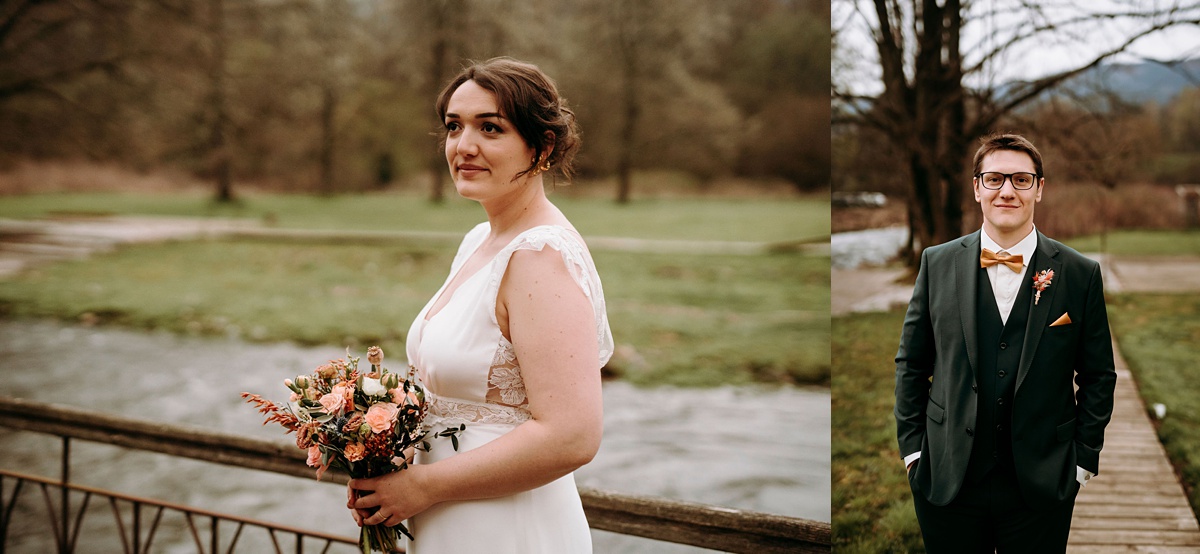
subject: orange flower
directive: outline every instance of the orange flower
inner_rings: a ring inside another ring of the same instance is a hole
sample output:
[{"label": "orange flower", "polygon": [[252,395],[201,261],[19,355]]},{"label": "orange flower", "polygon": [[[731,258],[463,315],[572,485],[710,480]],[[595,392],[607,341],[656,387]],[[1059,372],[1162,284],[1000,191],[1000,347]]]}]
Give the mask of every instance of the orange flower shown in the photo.
[{"label": "orange flower", "polygon": [[372,405],[368,410],[365,417],[366,422],[374,433],[380,433],[391,428],[393,422],[396,418],[399,410],[397,404],[384,402]]},{"label": "orange flower", "polygon": [[345,433],[356,433],[363,422],[363,418],[362,414],[357,412],[350,416],[346,423],[341,430]]},{"label": "orange flower", "polygon": [[365,444],[354,442],[346,444],[344,451],[347,460],[351,462],[355,462],[363,459],[366,449]]},{"label": "orange flower", "polygon": [[296,442],[298,447],[302,449],[307,449],[314,446],[313,438],[320,424],[310,424],[299,427],[296,432]]},{"label": "orange flower", "polygon": [[390,392],[394,403],[398,405],[405,405],[420,408],[422,404],[420,396],[415,389],[409,391],[405,393],[402,388],[396,388],[389,391]]},{"label": "orange flower", "polygon": [[319,467],[322,455],[318,446],[314,445],[308,448],[308,455],[306,463],[310,467]]}]

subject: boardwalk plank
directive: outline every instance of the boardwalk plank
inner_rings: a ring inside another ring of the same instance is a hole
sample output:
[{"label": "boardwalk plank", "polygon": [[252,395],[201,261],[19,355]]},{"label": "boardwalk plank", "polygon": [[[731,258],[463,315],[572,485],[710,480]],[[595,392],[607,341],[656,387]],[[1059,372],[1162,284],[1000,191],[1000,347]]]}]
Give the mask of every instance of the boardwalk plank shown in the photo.
[{"label": "boardwalk plank", "polygon": [[1200,552],[1200,527],[1174,471],[1157,437],[1155,429],[1126,364],[1114,343],[1118,377],[1113,419],[1106,432],[1100,463],[1100,473],[1077,497],[1068,549],[1071,554],[1102,554],[1125,553],[1173,554]]},{"label": "boardwalk plank", "polygon": [[1116,529],[1127,530],[1148,530],[1163,529],[1184,531],[1200,529],[1194,519],[1184,517],[1136,519],[1121,517],[1089,517],[1073,523],[1074,528],[1081,531],[1093,529],[1102,530]]},{"label": "boardwalk plank", "polygon": [[1197,552],[1196,547],[1192,546],[1139,545],[1086,545],[1080,546],[1068,545],[1067,554],[1193,554]]},{"label": "boardwalk plank", "polygon": [[1200,533],[1193,531],[1182,531],[1161,529],[1147,530],[1120,530],[1100,531],[1089,529],[1085,529],[1071,533],[1071,543],[1078,545],[1092,544],[1099,545],[1132,544],[1187,546],[1195,546],[1200,547]]}]

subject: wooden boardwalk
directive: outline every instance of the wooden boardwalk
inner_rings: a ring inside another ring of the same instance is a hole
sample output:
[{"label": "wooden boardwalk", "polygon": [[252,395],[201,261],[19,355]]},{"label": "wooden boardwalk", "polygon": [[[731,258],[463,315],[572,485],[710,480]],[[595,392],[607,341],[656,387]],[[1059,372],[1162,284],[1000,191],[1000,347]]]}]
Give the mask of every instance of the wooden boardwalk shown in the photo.
[{"label": "wooden boardwalk", "polygon": [[1200,527],[1156,433],[1127,365],[1114,345],[1118,377],[1113,418],[1105,432],[1105,444],[1100,457],[1100,473],[1080,493],[1077,499],[1068,548],[1068,553],[1200,553]]}]

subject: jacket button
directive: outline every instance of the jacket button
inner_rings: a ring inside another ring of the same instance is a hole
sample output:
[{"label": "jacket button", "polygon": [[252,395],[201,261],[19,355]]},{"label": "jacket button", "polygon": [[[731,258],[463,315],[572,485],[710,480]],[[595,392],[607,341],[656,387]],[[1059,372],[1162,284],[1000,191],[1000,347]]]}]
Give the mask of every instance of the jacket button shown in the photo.
[{"label": "jacket button", "polygon": [[1002,350],[1006,349],[1008,345],[1004,342],[1001,342],[999,346]]},{"label": "jacket button", "polygon": [[1004,400],[1003,398],[999,398],[997,401],[997,403],[999,406],[1003,406],[1004,404]]},{"label": "jacket button", "polygon": [[998,424],[996,427],[996,431],[999,432],[1003,432],[1004,430],[1003,425]]},{"label": "jacket button", "polygon": [[972,383],[971,388],[973,392],[977,392],[977,384],[973,384]]},{"label": "jacket button", "polygon": [[969,427],[965,429],[968,436],[972,436],[973,438],[973,432],[972,428]]},{"label": "jacket button", "polygon": [[1000,370],[998,373],[998,377],[1002,378],[1005,377],[1006,373],[1004,370]]}]

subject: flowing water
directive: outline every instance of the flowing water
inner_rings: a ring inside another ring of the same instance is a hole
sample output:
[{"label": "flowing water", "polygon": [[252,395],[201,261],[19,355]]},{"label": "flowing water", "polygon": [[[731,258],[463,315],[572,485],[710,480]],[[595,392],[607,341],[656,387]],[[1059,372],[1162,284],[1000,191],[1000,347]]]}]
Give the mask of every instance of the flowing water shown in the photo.
[{"label": "flowing water", "polygon": [[[579,485],[830,521],[830,398],[828,389],[729,387],[711,389],[637,388],[618,381],[604,384],[605,429],[602,447],[593,462],[575,473]],[[244,390],[283,400],[282,378],[308,372],[324,360],[345,356],[340,349],[300,347],[292,344],[253,344],[231,339],[183,337],[165,333],[71,326],[50,322],[0,321],[0,395],[60,404],[136,418],[278,440],[283,436],[278,426],[262,427],[259,415],[238,397]],[[342,486],[88,443],[72,441],[72,481],[86,485],[355,538],[358,530],[344,508],[345,490]],[[0,468],[57,477],[61,443],[54,437],[0,428]],[[26,489],[17,504],[7,542],[11,552],[34,553],[52,551],[41,493]],[[108,506],[88,510],[77,552],[121,552]],[[595,552],[673,554],[708,551],[594,530]],[[196,552],[192,539],[181,522],[165,523],[154,539],[155,552]],[[239,543],[246,552],[267,551],[266,539],[248,534]],[[12,485],[7,483],[0,497],[10,499]]]},{"label": "flowing water", "polygon": [[831,262],[834,268],[847,269],[884,265],[898,254],[908,238],[908,229],[904,227],[888,227],[849,232],[835,233],[831,236]]}]

